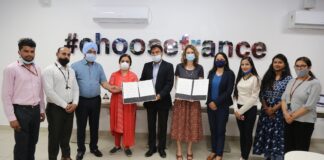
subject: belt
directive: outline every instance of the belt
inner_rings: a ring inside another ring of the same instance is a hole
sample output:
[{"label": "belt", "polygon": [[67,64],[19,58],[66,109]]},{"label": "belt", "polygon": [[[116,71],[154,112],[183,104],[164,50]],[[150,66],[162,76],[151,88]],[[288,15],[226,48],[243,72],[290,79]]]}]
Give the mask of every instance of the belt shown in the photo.
[{"label": "belt", "polygon": [[17,104],[13,104],[14,107],[19,107],[28,109],[32,109],[39,108],[39,104],[35,105],[23,105]]},{"label": "belt", "polygon": [[93,99],[100,98],[100,95],[93,97],[90,98],[86,97],[79,96],[81,97],[78,98],[82,99],[86,99],[90,100]]}]

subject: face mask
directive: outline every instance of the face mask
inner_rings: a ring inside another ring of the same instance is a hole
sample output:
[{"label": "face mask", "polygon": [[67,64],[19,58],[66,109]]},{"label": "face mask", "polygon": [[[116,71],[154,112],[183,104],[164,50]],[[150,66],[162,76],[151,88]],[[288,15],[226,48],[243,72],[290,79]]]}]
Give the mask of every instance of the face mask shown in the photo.
[{"label": "face mask", "polygon": [[93,54],[91,54],[87,53],[85,57],[86,60],[90,62],[94,62],[96,60],[96,56]]},{"label": "face mask", "polygon": [[252,72],[252,68],[250,69],[249,70],[245,72],[243,70],[243,75],[246,75]]},{"label": "face mask", "polygon": [[195,57],[195,54],[189,53],[191,54],[186,54],[186,59],[189,61],[194,61]]},{"label": "face mask", "polygon": [[20,61],[25,64],[30,65],[28,64],[33,64],[34,63],[34,59],[30,61],[27,61],[21,57],[20,56]]},{"label": "face mask", "polygon": [[152,60],[157,63],[158,62],[160,62],[162,58],[161,54],[153,56],[152,55]]},{"label": "face mask", "polygon": [[123,70],[128,70],[130,66],[130,64],[126,62],[122,62],[120,65],[120,69]]},{"label": "face mask", "polygon": [[216,60],[214,63],[216,67],[224,67],[225,65],[225,61],[221,60]]},{"label": "face mask", "polygon": [[68,64],[70,60],[66,58],[59,58],[58,61],[62,66],[66,66]]},{"label": "face mask", "polygon": [[306,68],[302,70],[299,70],[295,69],[296,73],[298,78],[303,77],[305,77],[307,74],[308,76],[309,70],[310,69]]}]

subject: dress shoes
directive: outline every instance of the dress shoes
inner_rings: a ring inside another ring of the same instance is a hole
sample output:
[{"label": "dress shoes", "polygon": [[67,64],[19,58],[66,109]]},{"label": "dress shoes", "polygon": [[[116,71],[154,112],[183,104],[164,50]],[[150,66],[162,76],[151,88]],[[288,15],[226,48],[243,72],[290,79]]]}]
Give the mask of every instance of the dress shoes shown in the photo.
[{"label": "dress shoes", "polygon": [[145,153],[145,157],[150,157],[155,153],[158,151],[155,149],[150,149]]},{"label": "dress shoes", "polygon": [[164,149],[162,149],[158,151],[161,158],[166,158],[166,153]]}]

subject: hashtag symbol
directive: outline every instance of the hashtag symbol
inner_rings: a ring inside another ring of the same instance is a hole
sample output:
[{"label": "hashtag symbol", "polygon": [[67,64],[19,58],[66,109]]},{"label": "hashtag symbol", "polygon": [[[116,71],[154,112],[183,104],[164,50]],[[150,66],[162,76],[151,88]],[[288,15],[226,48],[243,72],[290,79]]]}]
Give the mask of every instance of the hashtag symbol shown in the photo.
[{"label": "hashtag symbol", "polygon": [[63,46],[71,49],[71,53],[74,53],[75,48],[77,48],[76,42],[77,43],[78,41],[76,32],[75,34],[74,32],[72,36],[72,33],[69,33],[67,38],[65,39],[66,45]]}]

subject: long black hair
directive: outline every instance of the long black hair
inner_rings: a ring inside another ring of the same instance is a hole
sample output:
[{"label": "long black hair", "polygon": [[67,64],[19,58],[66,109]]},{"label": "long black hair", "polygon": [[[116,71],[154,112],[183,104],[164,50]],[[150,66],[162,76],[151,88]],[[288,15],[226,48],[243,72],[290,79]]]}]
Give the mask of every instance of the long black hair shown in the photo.
[{"label": "long black hair", "polygon": [[[287,76],[291,76],[291,74],[289,64],[287,59],[286,56],[280,53],[278,54],[272,58],[272,62],[269,67],[264,76],[263,77],[261,84],[261,91],[264,91],[268,89],[273,90],[273,85],[275,81],[276,76],[275,71],[273,68],[273,64],[275,59],[279,59],[284,62],[285,66],[282,72],[280,79],[283,79],[287,77]],[[261,95],[261,92],[260,93]]]},{"label": "long black hair", "polygon": [[219,52],[214,56],[213,67],[209,72],[210,73],[216,72],[217,68],[218,68],[215,63],[216,59],[216,58],[218,55],[222,55],[225,60],[224,72],[225,71],[230,70],[229,65],[228,57],[227,57],[225,53],[221,52]]},{"label": "long black hair", "polygon": [[253,61],[251,57],[247,56],[248,57],[244,57],[241,59],[238,73],[235,85],[234,92],[234,98],[236,99],[238,98],[238,94],[237,85],[244,75],[243,70],[242,72],[241,64],[243,60],[246,60],[250,63],[251,67],[251,71],[252,75],[256,76],[257,78],[258,79],[259,79],[258,76],[258,74]]},{"label": "long black hair", "polygon": [[[297,61],[302,61],[306,63],[308,68],[309,68],[313,65],[312,64],[311,60],[307,57],[300,57],[296,59],[295,63],[296,65]],[[316,78],[312,71],[309,70],[309,75],[311,76],[310,80],[315,79],[316,79]]]}]

